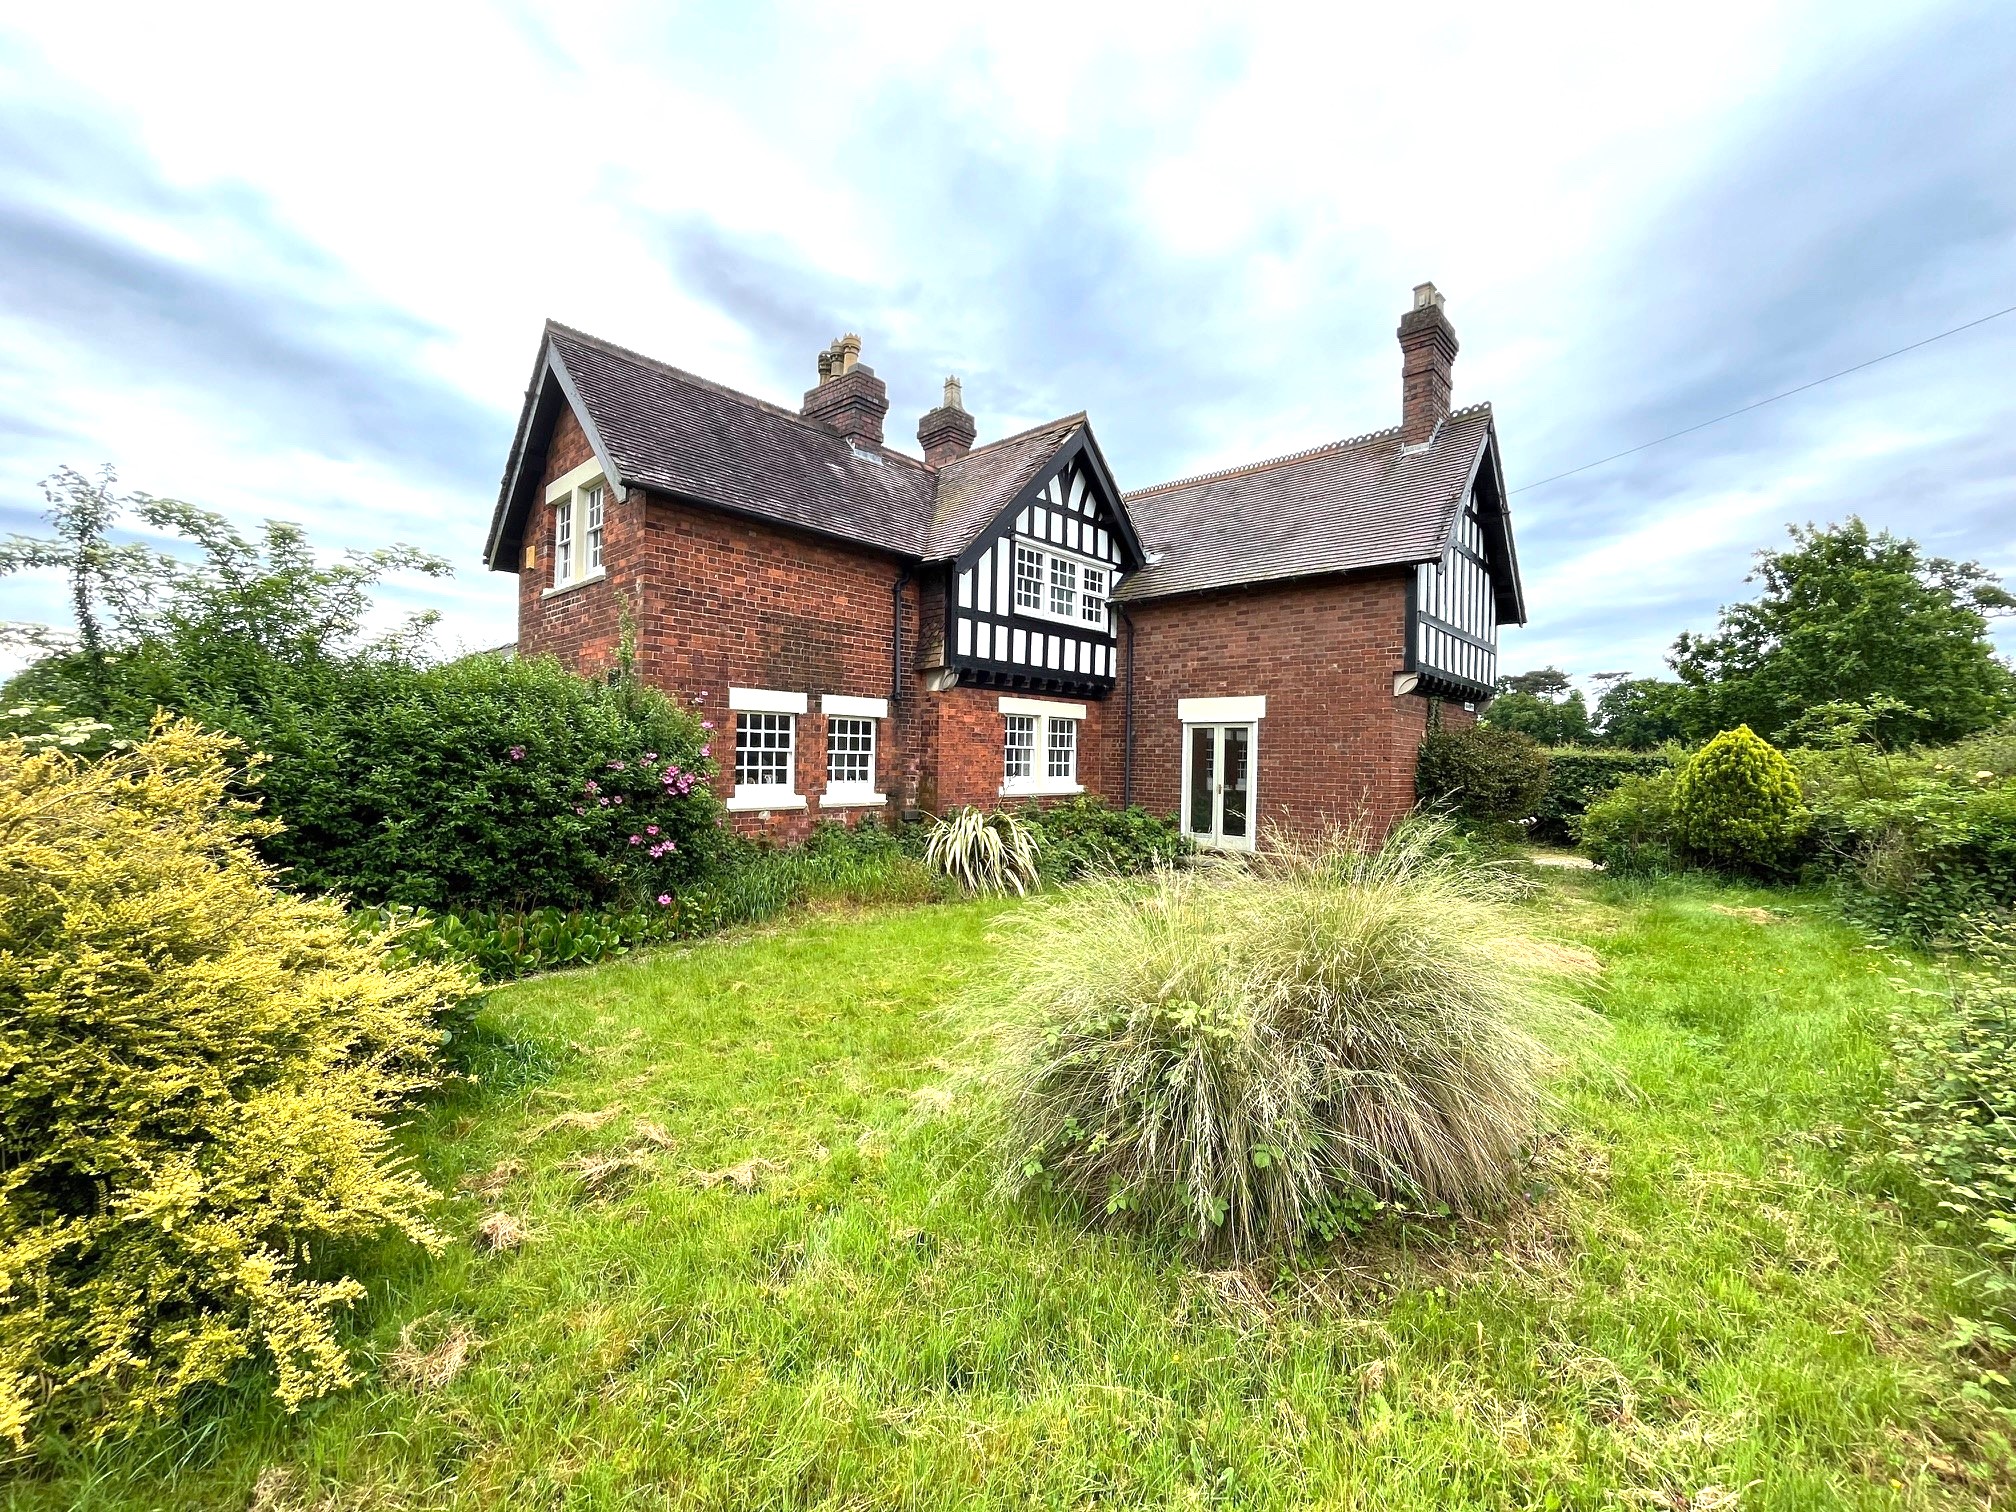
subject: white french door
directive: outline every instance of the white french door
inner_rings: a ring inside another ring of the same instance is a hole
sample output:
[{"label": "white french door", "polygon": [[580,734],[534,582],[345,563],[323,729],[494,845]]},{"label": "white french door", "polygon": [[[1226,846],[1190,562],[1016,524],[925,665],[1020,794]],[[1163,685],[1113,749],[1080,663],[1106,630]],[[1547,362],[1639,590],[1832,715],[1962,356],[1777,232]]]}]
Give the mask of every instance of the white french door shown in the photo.
[{"label": "white french door", "polygon": [[1227,723],[1184,725],[1182,830],[1202,845],[1218,848],[1253,849],[1256,806],[1257,723]]}]

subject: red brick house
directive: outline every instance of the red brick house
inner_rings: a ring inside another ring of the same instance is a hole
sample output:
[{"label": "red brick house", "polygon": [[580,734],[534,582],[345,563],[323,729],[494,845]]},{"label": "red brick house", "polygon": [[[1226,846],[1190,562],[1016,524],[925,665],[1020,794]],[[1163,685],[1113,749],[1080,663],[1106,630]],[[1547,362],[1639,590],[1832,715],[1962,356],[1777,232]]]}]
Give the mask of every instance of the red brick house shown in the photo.
[{"label": "red brick house", "polygon": [[487,566],[519,574],[519,647],[593,673],[614,663],[627,624],[644,678],[701,705],[716,723],[721,794],[740,824],[794,838],[815,818],[1009,803],[1084,791],[1174,814],[1205,843],[1248,848],[1267,819],[1305,829],[1334,818],[1388,822],[1414,803],[1414,753],[1438,704],[1445,722],[1467,720],[1496,680],[1496,627],[1526,618],[1490,407],[1449,408],[1456,338],[1431,284],[1402,319],[1403,402],[1400,426],[1272,460],[1123,494],[1082,412],[980,447],[956,378],[918,427],[921,459],[885,445],[886,390],[849,335],[818,356],[818,383],[793,412],[554,323],[546,325],[485,549]]}]

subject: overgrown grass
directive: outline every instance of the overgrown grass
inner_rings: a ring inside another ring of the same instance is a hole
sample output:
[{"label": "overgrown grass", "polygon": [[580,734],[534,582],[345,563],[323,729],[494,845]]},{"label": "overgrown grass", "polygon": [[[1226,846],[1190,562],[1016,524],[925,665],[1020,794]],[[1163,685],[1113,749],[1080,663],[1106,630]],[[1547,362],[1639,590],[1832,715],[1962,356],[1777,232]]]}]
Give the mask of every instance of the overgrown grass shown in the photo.
[{"label": "overgrown grass", "polygon": [[287,1420],[250,1385],[196,1417],[111,1450],[54,1449],[5,1491],[11,1507],[198,1508],[295,1508],[1073,1506],[1890,1508],[1985,1507],[2012,1491],[2004,1418],[1962,1398],[1937,1345],[1963,1264],[1852,1182],[1847,1148],[1878,1087],[1890,965],[1801,895],[1560,876],[1528,907],[1605,957],[1610,1071],[1577,1078],[1511,1219],[1452,1228],[1391,1227],[1274,1271],[1204,1271],[1144,1242],[994,1199],[960,1108],[942,1106],[955,1029],[934,1010],[981,975],[1016,967],[986,936],[1008,903],[800,921],[497,991],[486,1014],[499,1072],[410,1131],[427,1171],[445,1186],[474,1182],[448,1214],[460,1234],[504,1211],[532,1233],[520,1248],[409,1263],[377,1288],[363,1322],[368,1384]]},{"label": "overgrown grass", "polygon": [[1561,990],[1596,964],[1586,953],[1534,938],[1531,915],[1515,906],[1528,887],[1511,868],[1458,855],[1445,820],[1404,824],[1379,848],[1343,831],[1306,844],[1283,841],[1254,864],[1205,864],[1139,881],[1109,876],[1052,894],[1017,917],[1012,949],[1021,969],[995,978],[979,995],[976,1082],[999,1123],[997,1158],[1008,1190],[1057,1189],[1099,1216],[1184,1237],[1197,1253],[1238,1260],[1293,1250],[1309,1235],[1357,1227],[1375,1202],[1470,1216],[1501,1207],[1516,1189],[1536,1134],[1545,1072],[1575,1040],[1595,1039],[1600,1024]]}]

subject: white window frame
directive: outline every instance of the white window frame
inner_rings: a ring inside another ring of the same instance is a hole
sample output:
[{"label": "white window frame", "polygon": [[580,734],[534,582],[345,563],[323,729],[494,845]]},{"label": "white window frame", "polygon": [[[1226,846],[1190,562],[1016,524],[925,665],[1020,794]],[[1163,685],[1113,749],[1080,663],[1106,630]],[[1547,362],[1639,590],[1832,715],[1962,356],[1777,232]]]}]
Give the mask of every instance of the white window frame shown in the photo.
[{"label": "white window frame", "polygon": [[[820,799],[821,809],[887,805],[887,793],[878,790],[881,747],[880,725],[888,716],[888,699],[837,695],[821,695],[821,711],[827,719],[826,783]],[[832,776],[832,721],[838,718],[867,722],[869,733],[869,778],[867,782],[836,782]]]},{"label": "white window frame", "polygon": [[545,498],[552,512],[552,581],[544,591],[548,595],[569,590],[605,577],[604,544],[610,489],[600,463],[591,459],[547,486]]},{"label": "white window frame", "polygon": [[[1018,534],[1012,537],[1011,601],[1008,607],[1015,618],[1041,620],[1103,635],[1111,635],[1110,598],[1118,573],[1112,564]],[[1037,559],[1043,607],[1031,607],[1021,601],[1021,554],[1032,553]],[[1070,613],[1052,610],[1053,562],[1070,567],[1072,606]],[[1099,596],[1102,608],[1096,619],[1084,618],[1084,573],[1089,569],[1104,575],[1105,589]]]},{"label": "white window frame", "polygon": [[785,716],[789,721],[786,730],[789,737],[786,764],[787,781],[783,784],[747,784],[737,781],[725,805],[730,811],[751,812],[805,808],[808,800],[794,789],[798,751],[798,719],[808,711],[808,695],[783,691],[730,687],[729,710],[737,716],[733,733],[735,745],[730,758],[739,755],[742,714]]},{"label": "white window frame", "polygon": [[[1003,778],[1000,791],[1002,796],[1056,796],[1082,793],[1084,789],[1078,778],[1084,720],[1088,717],[1086,704],[1003,696],[998,699],[998,710],[1003,716]],[[1011,778],[1006,775],[1006,716],[1022,716],[1034,719],[1034,741],[1031,751],[1031,775],[1025,778]],[[1070,776],[1062,778],[1049,777],[1052,722],[1067,722],[1074,724]]]}]

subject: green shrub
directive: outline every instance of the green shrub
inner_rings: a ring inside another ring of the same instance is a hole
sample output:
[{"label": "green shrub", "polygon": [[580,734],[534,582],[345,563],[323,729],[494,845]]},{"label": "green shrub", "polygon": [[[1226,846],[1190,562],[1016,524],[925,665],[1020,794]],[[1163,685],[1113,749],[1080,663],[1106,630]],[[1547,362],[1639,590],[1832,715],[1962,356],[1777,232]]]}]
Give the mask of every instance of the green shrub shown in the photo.
[{"label": "green shrub", "polygon": [[1676,849],[1674,797],[1678,774],[1670,769],[1650,775],[1624,777],[1590,805],[1574,823],[1574,833],[1583,851],[1607,870],[1620,875],[1661,873],[1675,869],[1681,864]]},{"label": "green shrub", "polygon": [[1423,740],[1417,758],[1417,791],[1422,802],[1446,807],[1463,818],[1487,822],[1520,822],[1534,817],[1547,786],[1548,758],[1543,748],[1525,734],[1481,724],[1453,731],[1432,730]]},{"label": "green shrub", "polygon": [[1685,851],[1713,864],[1739,868],[1773,869],[1789,858],[1808,821],[1797,774],[1783,755],[1744,725],[1717,735],[1678,768],[1672,792],[1674,832]]},{"label": "green shrub", "polygon": [[1447,825],[1415,820],[1374,851],[1334,837],[1322,846],[1265,851],[1251,863],[1160,870],[1147,880],[1101,876],[1053,893],[1009,918],[1018,969],[980,997],[982,1078],[1009,1187],[1052,1186],[1095,1213],[1183,1236],[1202,1251],[1242,1258],[1291,1246],[1380,1200],[1461,1210],[1486,1209],[1510,1194],[1537,1126],[1546,1039],[1592,1023],[1558,991],[1588,960],[1532,939],[1509,903],[1520,887],[1509,868],[1465,865],[1445,843]]},{"label": "green shrub", "polygon": [[1029,807],[1021,816],[1037,837],[1040,870],[1046,881],[1070,881],[1096,871],[1134,873],[1175,862],[1196,852],[1196,846],[1172,820],[1155,816],[1139,806],[1117,810],[1095,796],[1085,795],[1045,808]]},{"label": "green shrub", "polygon": [[1980,1247],[1995,1267],[1978,1279],[1985,1303],[1985,1326],[1999,1331],[1999,1353],[2016,1348],[2016,1170],[2016,927],[2004,922],[1978,929],[1969,941],[1975,960],[1952,977],[1948,993],[1930,1012],[1918,1005],[1894,1015],[1891,1027],[1892,1094],[1876,1118],[1889,1154],[1916,1183],[1939,1226]]},{"label": "green shrub", "polygon": [[1650,776],[1673,767],[1675,757],[1664,751],[1643,752],[1580,747],[1558,747],[1547,750],[1547,782],[1535,811],[1534,836],[1557,842],[1570,842],[1577,836],[1577,822],[1591,803],[1614,789],[1624,778]]},{"label": "green shrub", "polygon": [[46,1428],[120,1432],[255,1363],[267,1367],[288,1410],[351,1379],[333,1320],[365,1290],[342,1266],[345,1250],[390,1234],[433,1247],[424,1214],[433,1194],[397,1152],[386,1119],[437,1078],[438,1019],[474,986],[460,967],[388,960],[386,942],[360,938],[335,904],[283,893],[253,847],[273,829],[232,798],[227,740],[178,722],[96,763],[0,742],[0,1435],[20,1445]]},{"label": "green shrub", "polygon": [[1026,893],[1039,879],[1038,853],[1039,839],[1035,830],[1012,814],[968,808],[959,809],[938,819],[928,833],[924,860],[938,874],[948,877],[969,891],[985,894]]},{"label": "green shrub", "polygon": [[696,717],[653,689],[581,679],[550,660],[510,660],[485,656],[434,667],[355,663],[299,728],[252,720],[238,734],[273,757],[265,784],[272,812],[288,827],[268,845],[295,885],[386,903],[430,906],[642,906],[705,870],[714,847],[720,809],[707,780],[714,768],[710,733]]}]

